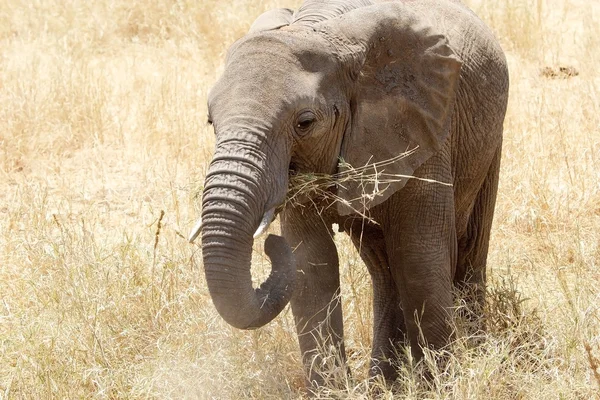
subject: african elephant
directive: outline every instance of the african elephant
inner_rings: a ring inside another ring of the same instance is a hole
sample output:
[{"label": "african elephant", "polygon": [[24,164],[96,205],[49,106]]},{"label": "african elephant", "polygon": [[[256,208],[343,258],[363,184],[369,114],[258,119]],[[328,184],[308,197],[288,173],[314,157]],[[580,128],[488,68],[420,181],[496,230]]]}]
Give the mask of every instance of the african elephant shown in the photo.
[{"label": "african elephant", "polygon": [[[507,104],[509,78],[504,54],[490,30],[465,6],[453,0],[410,0],[381,2],[368,0],[308,0],[297,10],[279,9],[262,14],[247,34],[229,48],[223,74],[208,95],[208,112],[216,137],[216,148],[204,184],[201,221],[190,234],[190,242],[201,233],[203,260],[209,292],[219,314],[230,324],[240,329],[254,329],[269,323],[290,301],[310,385],[322,384],[322,377],[310,368],[324,343],[338,348],[344,363],[343,331],[338,254],[333,239],[333,223],[349,234],[372,276],[374,325],[371,371],[392,381],[397,374],[393,360],[397,346],[407,343],[416,357],[422,356],[423,346],[438,348],[446,345],[453,336],[449,320],[454,303],[454,287],[472,288],[466,301],[479,310],[485,296],[486,260],[498,182],[504,117]],[[269,235],[264,246],[273,266],[269,278],[257,288],[253,288],[250,267],[254,233],[262,231],[278,213],[281,218],[282,236]],[[332,178],[323,193],[293,207],[283,207],[291,178],[306,173]]]}]

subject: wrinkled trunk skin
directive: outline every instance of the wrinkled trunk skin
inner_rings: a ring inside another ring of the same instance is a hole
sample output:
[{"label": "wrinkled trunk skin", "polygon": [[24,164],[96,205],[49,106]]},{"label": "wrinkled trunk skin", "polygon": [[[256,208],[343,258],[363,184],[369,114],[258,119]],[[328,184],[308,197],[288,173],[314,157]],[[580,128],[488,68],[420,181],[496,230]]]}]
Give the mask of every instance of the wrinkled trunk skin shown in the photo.
[{"label": "wrinkled trunk skin", "polygon": [[265,171],[272,171],[272,166],[267,165],[267,159],[258,147],[248,148],[249,139],[239,141],[240,134],[220,140],[206,178],[203,197],[202,228],[202,246],[205,274],[210,294],[217,311],[230,325],[242,329],[253,329],[265,325],[278,315],[289,301],[293,291],[295,267],[291,250],[282,237],[269,235],[265,243],[265,251],[272,263],[272,271],[267,280],[255,290],[252,285],[251,266],[253,235],[265,211],[276,204],[285,193],[287,182],[287,165],[284,169],[285,179],[268,175]]}]

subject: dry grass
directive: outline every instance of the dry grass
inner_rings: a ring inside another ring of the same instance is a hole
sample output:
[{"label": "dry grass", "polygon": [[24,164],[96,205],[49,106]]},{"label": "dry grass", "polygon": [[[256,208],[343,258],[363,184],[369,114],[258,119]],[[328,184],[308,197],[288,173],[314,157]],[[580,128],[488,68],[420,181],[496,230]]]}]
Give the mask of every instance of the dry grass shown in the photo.
[{"label": "dry grass", "polygon": [[[203,278],[197,246],[188,245],[178,232],[187,233],[199,211],[197,182],[201,182],[214,144],[204,110],[206,93],[221,68],[224,52],[262,10],[276,6],[296,6],[298,1],[239,1],[229,6],[213,0],[104,1],[0,0],[0,398],[294,398],[302,396],[302,373],[290,311],[263,329],[247,333],[228,327],[214,311]],[[396,389],[406,398],[506,399],[531,398],[589,399],[599,394],[600,200],[600,15],[599,3],[580,0],[510,0],[502,3],[472,0],[468,2],[496,31],[508,55],[512,82],[499,196],[490,256],[490,330],[479,348],[458,339],[446,364],[438,367],[430,354],[426,361],[434,372],[432,381],[422,381],[417,367],[406,366]],[[342,382],[343,390],[323,390],[322,397],[363,398],[369,395],[366,379],[371,333],[370,282],[366,270],[345,236],[336,237],[342,254],[344,312],[352,380]],[[256,254],[257,280],[265,268],[261,252]],[[560,75],[561,68],[574,68],[579,74]],[[556,78],[543,73],[546,68],[558,72]]]},{"label": "dry grass", "polygon": [[[414,153],[418,149],[416,147],[391,158],[377,162],[369,162],[363,166],[353,166],[342,159],[339,160],[338,165],[339,172],[333,174],[313,173],[293,173],[290,177],[286,199],[280,207],[316,207],[319,213],[324,211],[341,203],[348,207],[353,212],[374,223],[378,223],[369,217],[369,202],[389,188],[388,184],[410,179],[415,179],[431,183],[452,186],[450,182],[441,182],[436,180],[408,175],[385,173],[385,167]],[[335,188],[342,188],[347,189],[349,184],[356,185],[360,191],[355,198],[346,199],[337,195]],[[314,200],[318,199],[318,204]]]}]

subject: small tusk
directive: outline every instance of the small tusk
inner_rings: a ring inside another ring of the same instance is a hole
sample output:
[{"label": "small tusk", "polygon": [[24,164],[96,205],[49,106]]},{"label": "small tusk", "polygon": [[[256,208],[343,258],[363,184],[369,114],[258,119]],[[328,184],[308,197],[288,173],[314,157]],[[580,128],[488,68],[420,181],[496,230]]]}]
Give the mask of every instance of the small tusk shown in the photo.
[{"label": "small tusk", "polygon": [[199,218],[195,225],[194,226],[191,230],[188,237],[188,241],[189,243],[193,243],[196,238],[197,238],[201,231],[202,225],[202,218]]},{"label": "small tusk", "polygon": [[259,225],[259,226],[253,236],[253,238],[257,238],[258,237],[267,230],[273,219],[275,210],[275,206],[265,213]]}]

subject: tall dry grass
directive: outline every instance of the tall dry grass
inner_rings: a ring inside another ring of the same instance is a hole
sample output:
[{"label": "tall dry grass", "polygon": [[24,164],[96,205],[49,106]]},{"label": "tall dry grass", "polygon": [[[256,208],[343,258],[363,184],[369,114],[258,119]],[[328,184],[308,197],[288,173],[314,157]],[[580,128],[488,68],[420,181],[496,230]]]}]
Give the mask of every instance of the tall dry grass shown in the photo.
[{"label": "tall dry grass", "polygon": [[[221,68],[224,52],[262,10],[276,6],[297,6],[298,1],[239,1],[228,4],[211,0],[104,1],[60,0],[0,0],[0,398],[301,398],[302,374],[292,320],[288,310],[267,327],[249,333],[227,327],[214,310],[204,282],[198,247],[187,244],[180,234],[188,231],[199,212],[198,192],[214,143],[206,122],[205,95]],[[494,29],[507,52],[511,73],[511,91],[498,204],[489,260],[490,280],[490,330],[480,348],[458,340],[446,367],[429,366],[437,373],[427,382],[407,364],[395,392],[407,398],[503,399],[528,398],[588,399],[598,396],[599,390],[600,201],[600,4],[581,0],[511,0],[501,3],[473,0],[468,2]],[[346,237],[336,237],[342,256],[343,293],[349,363],[355,375],[338,390],[323,390],[320,397],[368,397],[366,376],[371,338],[370,282],[366,270]],[[257,280],[266,267],[259,244],[255,255]]]}]

